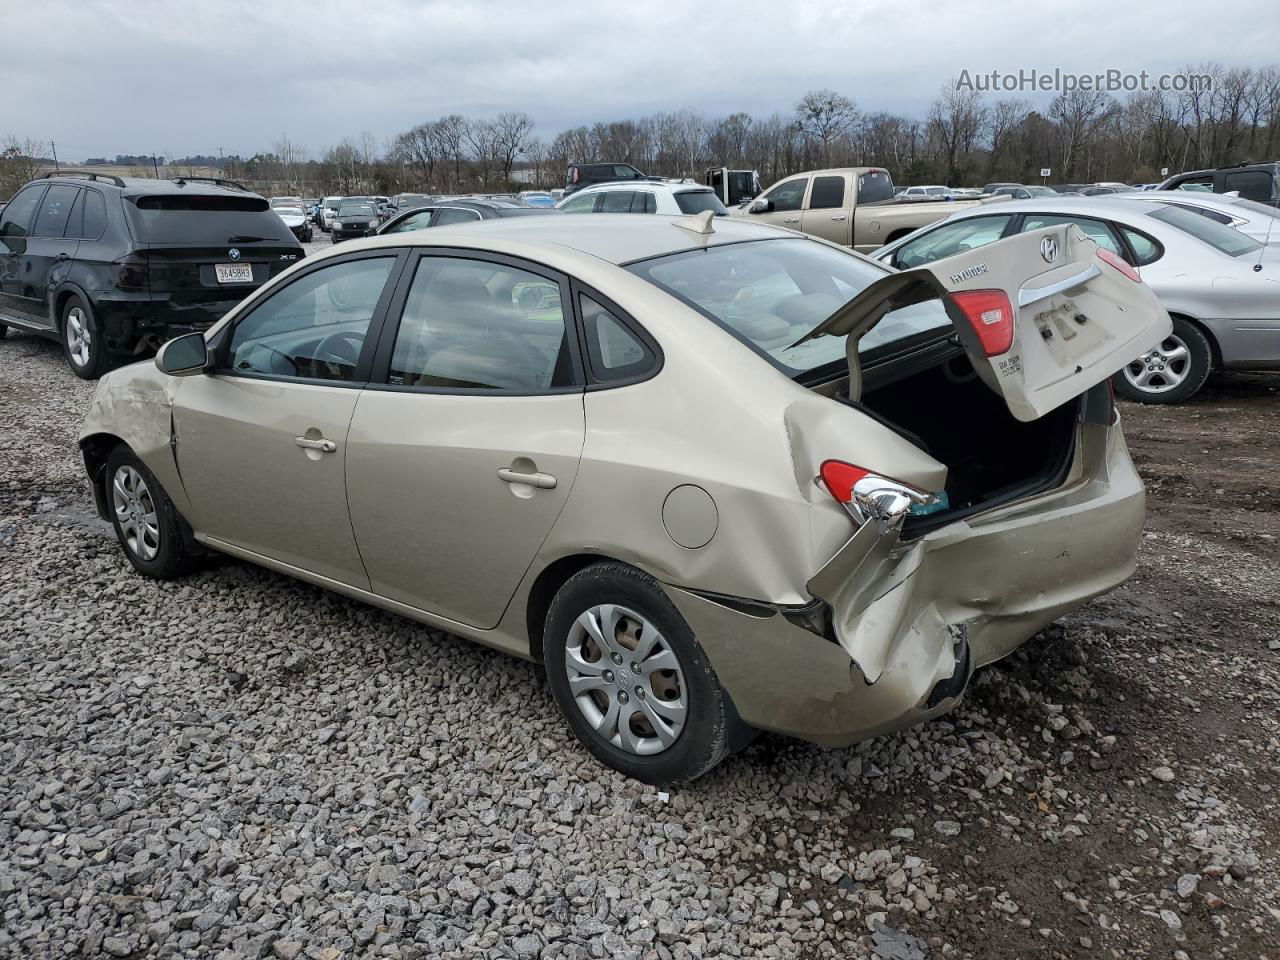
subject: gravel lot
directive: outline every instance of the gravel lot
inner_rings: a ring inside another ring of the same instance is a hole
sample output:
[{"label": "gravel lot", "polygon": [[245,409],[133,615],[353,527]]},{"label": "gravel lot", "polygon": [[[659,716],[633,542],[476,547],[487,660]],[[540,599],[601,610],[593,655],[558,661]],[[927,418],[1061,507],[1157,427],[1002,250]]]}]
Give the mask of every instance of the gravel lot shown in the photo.
[{"label": "gravel lot", "polygon": [[0,349],[0,956],[364,957],[974,957],[1280,957],[1277,793],[1280,602],[1280,482],[1276,473],[1280,375],[1215,379],[1196,402],[1178,409],[1124,407],[1129,440],[1151,489],[1151,516],[1139,573],[1127,586],[1046,630],[1009,661],[979,674],[963,707],[944,721],[841,751],[766,736],[693,786],[661,792],[604,770],[570,739],[537,667],[232,560],[180,583],[156,584],[131,573],[107,527],[95,518],[73,439],[93,388],[70,375],[56,344],[12,333]]}]

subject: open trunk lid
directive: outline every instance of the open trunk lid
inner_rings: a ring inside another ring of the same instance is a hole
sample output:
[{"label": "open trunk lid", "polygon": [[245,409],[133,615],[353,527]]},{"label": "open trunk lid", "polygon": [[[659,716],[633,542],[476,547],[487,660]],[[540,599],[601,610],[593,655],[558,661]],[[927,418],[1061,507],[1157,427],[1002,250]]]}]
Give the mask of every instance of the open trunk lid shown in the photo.
[{"label": "open trunk lid", "polygon": [[1170,335],[1171,318],[1133,269],[1091,240],[1076,225],[1064,224],[1018,235],[917,268],[891,274],[872,283],[795,344],[824,335],[845,336],[850,372],[850,397],[857,399],[861,386],[858,341],[891,311],[929,300],[941,299],[980,378],[1003,397],[1012,415],[1023,422],[1035,420],[1101,382]]}]

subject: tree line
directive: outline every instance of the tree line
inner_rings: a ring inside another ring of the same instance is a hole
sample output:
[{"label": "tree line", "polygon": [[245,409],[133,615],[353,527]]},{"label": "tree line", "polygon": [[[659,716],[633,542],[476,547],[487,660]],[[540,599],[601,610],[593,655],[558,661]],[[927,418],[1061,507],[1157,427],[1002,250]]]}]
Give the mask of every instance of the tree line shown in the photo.
[{"label": "tree line", "polygon": [[[274,193],[319,194],[504,191],[520,186],[559,186],[570,161],[627,161],[650,175],[699,178],[709,166],[758,170],[765,185],[793,173],[818,167],[867,165],[887,167],[896,183],[943,183],[957,187],[992,181],[1038,182],[1041,167],[1053,169],[1052,182],[1157,182],[1164,167],[1172,172],[1280,157],[1280,66],[1230,69],[1209,64],[1185,68],[1187,73],[1209,77],[1209,82],[1181,92],[1145,91],[1119,98],[1099,91],[1074,90],[1057,96],[1039,110],[1023,97],[997,97],[948,82],[922,118],[871,110],[837,90],[808,91],[789,112],[756,117],[742,111],[714,117],[691,108],[577,126],[543,140],[527,112],[507,111],[489,119],[453,114],[422,122],[381,143],[370,133],[349,137],[313,156],[285,136],[257,156],[219,159],[225,174]],[[11,194],[31,167],[39,145],[10,138],[0,150],[0,198]]]}]

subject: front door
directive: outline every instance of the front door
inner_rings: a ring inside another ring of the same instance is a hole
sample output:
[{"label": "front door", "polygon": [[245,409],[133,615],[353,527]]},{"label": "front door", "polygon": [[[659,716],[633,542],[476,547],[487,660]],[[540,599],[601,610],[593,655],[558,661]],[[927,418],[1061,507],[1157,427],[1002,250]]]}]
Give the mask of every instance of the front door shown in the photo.
[{"label": "front door", "polygon": [[188,519],[198,534],[346,584],[368,589],[368,582],[352,533],[346,495],[347,432],[372,359],[376,328],[399,259],[393,250],[333,260],[302,274],[234,319],[232,326],[218,335],[215,373],[183,380],[174,405],[177,462],[191,507]]},{"label": "front door", "polygon": [[766,223],[800,231],[803,206],[810,178],[808,175],[801,175],[784,181],[774,186],[759,198],[759,202],[748,205],[748,218],[755,222]]},{"label": "front door", "polygon": [[374,383],[361,393],[348,437],[347,474],[351,521],[375,593],[473,627],[494,627],[564,505],[575,480],[585,433],[584,408],[566,282],[554,273],[519,261],[425,254],[401,283],[399,328],[388,325],[374,370]]},{"label": "front door", "polygon": [[47,186],[43,182],[26,186],[0,212],[0,313],[30,322],[24,293],[23,278],[25,263],[24,259],[30,240],[31,228]]}]

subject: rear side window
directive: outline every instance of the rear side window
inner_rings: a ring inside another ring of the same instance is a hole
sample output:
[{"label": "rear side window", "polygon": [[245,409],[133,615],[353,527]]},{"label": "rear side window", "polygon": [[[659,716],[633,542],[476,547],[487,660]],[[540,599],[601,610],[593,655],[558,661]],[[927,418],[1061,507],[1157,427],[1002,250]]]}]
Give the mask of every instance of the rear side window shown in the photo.
[{"label": "rear side window", "polygon": [[387,382],[394,385],[469,390],[494,390],[528,394],[574,384],[575,377],[558,283],[505,264],[445,257],[425,257],[420,261],[407,296],[392,355]]},{"label": "rear side window", "polygon": [[295,243],[292,233],[270,209],[266,200],[256,196],[184,194],[145,195],[126,198],[125,209],[133,237],[141,242],[162,243],[226,245],[230,243],[248,243],[261,240]]},{"label": "rear side window", "polygon": [[32,233],[36,237],[62,238],[75,200],[79,191],[78,187],[61,184],[54,184],[49,188],[40,206]]},{"label": "rear side window", "polygon": [[1163,252],[1161,246],[1151,238],[1130,228],[1121,226],[1121,230],[1133,251],[1135,256],[1135,265],[1140,266],[1152,263],[1159,259]]},{"label": "rear side window", "polygon": [[21,238],[29,235],[31,222],[45,187],[42,183],[28,187],[18,193],[4,208],[0,215],[0,238]]},{"label": "rear side window", "polygon": [[560,208],[566,213],[589,213],[594,212],[596,203],[599,198],[600,194],[587,194],[573,197],[564,203]]},{"label": "rear side window", "polygon": [[726,215],[728,211],[713,191],[709,190],[702,190],[698,191],[685,191],[676,193],[675,198],[678,208],[685,214],[695,214],[704,212],[708,210],[717,215]]},{"label": "rear side window", "polygon": [[105,201],[102,195],[94,190],[86,188],[81,190],[76,200],[64,232],[64,237],[91,240],[99,239],[105,231],[106,221]]},{"label": "rear side window", "polygon": [[1271,201],[1273,192],[1273,178],[1268,172],[1258,170],[1228,173],[1225,177],[1224,192],[1237,191],[1242,198],[1263,202]]},{"label": "rear side window", "polygon": [[844,203],[844,188],[845,184],[843,176],[824,176],[815,178],[810,198],[809,209],[842,208]]},{"label": "rear side window", "polygon": [[1148,215],[1170,225],[1210,245],[1228,256],[1236,257],[1256,252],[1262,247],[1261,243],[1234,229],[1196,215],[1176,206],[1158,203],[1158,209]]},{"label": "rear side window", "polygon": [[1000,215],[965,219],[946,224],[907,242],[897,250],[893,257],[893,264],[900,269],[916,267],[943,258],[981,247],[1000,239],[1011,219],[1011,215]]},{"label": "rear side window", "polygon": [[893,185],[888,173],[884,170],[879,171],[871,171],[859,175],[857,194],[859,204],[872,203],[892,199],[893,193]]},{"label": "rear side window", "polygon": [[584,294],[579,299],[587,347],[588,361],[594,380],[598,382],[615,382],[645,375],[654,368],[656,360],[651,350],[612,313],[592,298]]},{"label": "rear side window", "polygon": [[438,210],[431,226],[442,226],[454,224],[474,222],[482,218],[476,211],[463,208],[443,208]]},{"label": "rear side window", "polygon": [[631,212],[633,199],[637,196],[634,191],[619,191],[611,190],[605,192],[600,212],[605,213],[626,213]]}]

